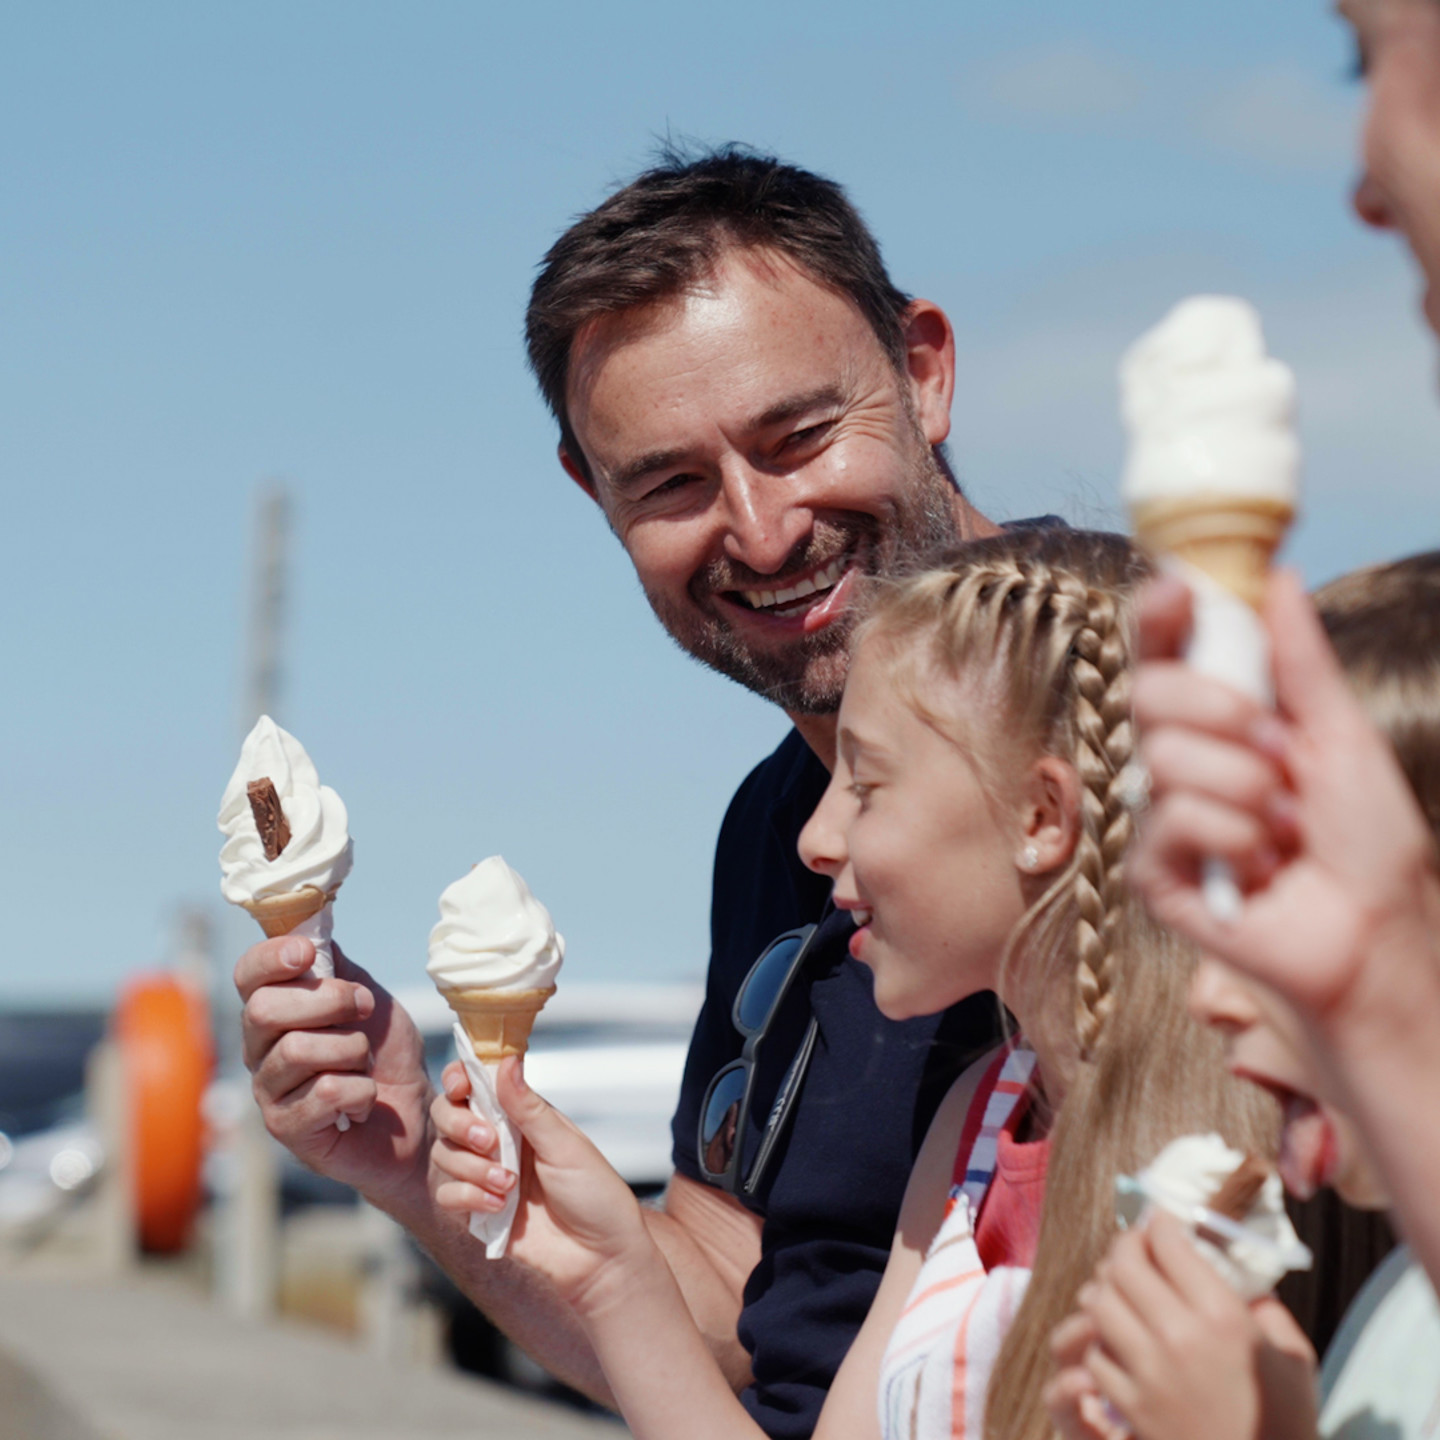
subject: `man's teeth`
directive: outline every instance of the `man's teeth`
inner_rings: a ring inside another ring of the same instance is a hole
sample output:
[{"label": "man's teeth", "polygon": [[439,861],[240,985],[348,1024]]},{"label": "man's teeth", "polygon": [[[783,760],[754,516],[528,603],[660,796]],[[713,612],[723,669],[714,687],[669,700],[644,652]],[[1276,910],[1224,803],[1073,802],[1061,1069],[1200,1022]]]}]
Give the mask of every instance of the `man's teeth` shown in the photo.
[{"label": "man's teeth", "polygon": [[824,569],[798,582],[793,586],[776,591],[764,590],[743,590],[739,593],[753,609],[764,609],[789,603],[835,586],[843,575],[846,567],[845,557],[839,557]]}]

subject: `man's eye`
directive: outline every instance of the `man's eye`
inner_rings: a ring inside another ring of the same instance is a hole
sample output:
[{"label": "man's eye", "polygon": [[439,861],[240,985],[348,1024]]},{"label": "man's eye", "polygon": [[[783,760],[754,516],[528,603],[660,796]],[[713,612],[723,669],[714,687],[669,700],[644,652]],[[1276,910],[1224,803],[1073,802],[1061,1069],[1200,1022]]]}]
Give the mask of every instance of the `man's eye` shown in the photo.
[{"label": "man's eye", "polygon": [[692,473],[681,473],[669,477],[656,485],[646,492],[645,499],[659,498],[673,494],[681,490],[686,486],[697,481],[699,477]]},{"label": "man's eye", "polygon": [[802,448],[820,439],[831,427],[834,422],[826,421],[791,432],[782,443],[782,449],[788,449]]}]

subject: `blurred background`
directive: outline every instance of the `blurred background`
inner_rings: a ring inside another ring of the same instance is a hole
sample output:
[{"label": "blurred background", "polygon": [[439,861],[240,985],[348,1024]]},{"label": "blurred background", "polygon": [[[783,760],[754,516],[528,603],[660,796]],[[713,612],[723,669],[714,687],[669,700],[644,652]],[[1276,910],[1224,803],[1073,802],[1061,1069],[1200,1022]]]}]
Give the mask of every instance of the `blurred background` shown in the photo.
[{"label": "blurred background", "polygon": [[[1115,364],[1123,347],[1185,293],[1221,289],[1250,297],[1301,384],[1309,498],[1290,553],[1311,580],[1434,543],[1433,463],[1440,450],[1431,356],[1402,249],[1348,213],[1360,96],[1345,35],[1324,4],[940,3],[645,4],[147,4],[8,7],[0,56],[0,474],[8,538],[0,578],[9,763],[0,770],[0,1128],[17,1140],[78,1113],[83,1061],[128,977],[156,967],[181,976],[218,1014],[221,1075],[234,1030],[225,977],[255,927],[219,903],[214,814],[260,692],[348,803],[357,862],[338,904],[337,937],[388,986],[419,983],[438,892],[482,856],[501,850],[551,908],[569,941],[568,982],[603,988],[567,1025],[609,1025],[603,986],[645,984],[659,1044],[680,1046],[706,959],[710,846],[733,787],[784,731],[776,711],[683,658],[661,633],[602,518],[557,467],[554,430],[522,361],[521,315],[538,258],[569,220],[647,164],[659,139],[743,140],[840,179],[873,225],[898,284],[943,304],[956,324],[961,362],[951,452],[969,494],[995,519],[1052,511],[1086,523],[1118,523]],[[665,1080],[645,1122],[663,1167]],[[243,1090],[214,1123],[239,1126]]]}]

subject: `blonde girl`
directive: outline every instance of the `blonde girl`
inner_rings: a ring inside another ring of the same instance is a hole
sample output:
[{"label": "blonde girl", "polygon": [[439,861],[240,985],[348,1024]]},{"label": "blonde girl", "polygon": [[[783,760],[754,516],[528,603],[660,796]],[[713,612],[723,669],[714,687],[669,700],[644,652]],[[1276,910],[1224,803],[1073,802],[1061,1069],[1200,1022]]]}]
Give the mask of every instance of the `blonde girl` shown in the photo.
[{"label": "blonde girl", "polygon": [[[1218,1129],[1243,1149],[1265,1148],[1274,1113],[1228,1082],[1215,1041],[1184,1021],[1189,960],[1128,901],[1121,872],[1131,829],[1128,598],[1142,567],[1122,538],[1058,529],[1017,532],[964,546],[942,566],[881,590],[857,636],[838,727],[838,757],[831,784],[800,842],[805,862],[834,879],[836,902],[856,920],[850,954],[874,971],[876,1005],[892,1019],[940,1010],[978,991],[999,990],[1023,1036],[961,1076],[937,1115],[910,1180],[889,1265],[869,1316],[831,1389],[816,1432],[824,1440],[990,1433],[1011,1440],[1046,1432],[1039,1399],[1049,1333],[1110,1239],[1115,1172],[1142,1163],[1181,1130]],[[530,1141],[512,1253],[535,1261],[576,1310],[632,1429],[642,1437],[759,1435],[710,1357],[628,1190],[573,1127],[525,1088],[517,1065],[501,1069],[501,1098]],[[482,1209],[511,1182],[465,1144],[469,1121],[454,1083],[432,1112],[441,1138],[432,1154],[438,1203],[454,1210]]]}]

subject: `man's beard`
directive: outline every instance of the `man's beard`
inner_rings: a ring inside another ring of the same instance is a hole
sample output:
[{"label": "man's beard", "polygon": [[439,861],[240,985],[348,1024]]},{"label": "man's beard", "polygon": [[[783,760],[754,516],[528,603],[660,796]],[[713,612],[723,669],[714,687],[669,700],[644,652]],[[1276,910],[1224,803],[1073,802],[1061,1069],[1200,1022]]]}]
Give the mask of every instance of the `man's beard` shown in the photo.
[{"label": "man's beard", "polygon": [[[850,638],[858,618],[853,607],[815,633],[796,637],[781,648],[763,650],[735,630],[710,597],[743,589],[765,589],[766,577],[726,559],[718,559],[696,575],[690,585],[690,604],[682,609],[647,589],[647,599],[672,639],[691,656],[793,714],[824,715],[838,710],[848,668]],[[923,556],[964,538],[956,513],[957,487],[935,454],[917,435],[919,450],[908,489],[898,498],[888,523],[862,513],[815,521],[811,533],[775,573],[789,575],[803,573],[844,554],[848,566],[869,577],[890,578],[910,571]]]}]

